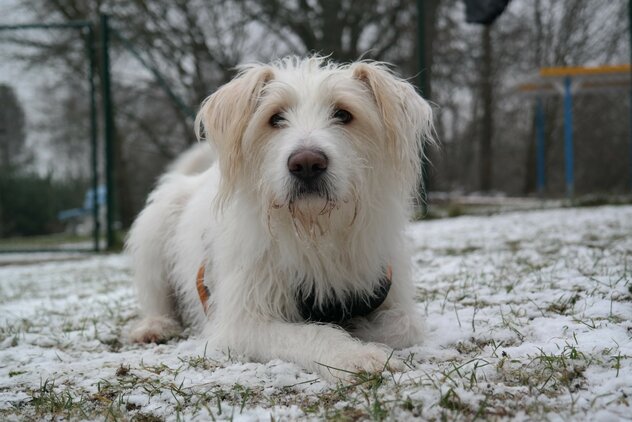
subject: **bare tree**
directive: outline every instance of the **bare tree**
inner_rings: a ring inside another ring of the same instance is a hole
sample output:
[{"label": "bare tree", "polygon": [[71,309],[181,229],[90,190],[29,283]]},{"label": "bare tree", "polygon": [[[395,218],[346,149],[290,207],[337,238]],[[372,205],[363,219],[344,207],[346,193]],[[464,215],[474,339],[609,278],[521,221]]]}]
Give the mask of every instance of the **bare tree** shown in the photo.
[{"label": "bare tree", "polygon": [[480,88],[482,104],[482,109],[480,139],[480,187],[481,191],[489,191],[492,189],[493,163],[493,150],[492,145],[494,132],[493,111],[494,104],[493,102],[494,86],[493,63],[492,36],[491,38],[492,24],[483,26],[481,33],[482,54],[480,68]]},{"label": "bare tree", "polygon": [[411,35],[409,31],[411,24],[415,22],[414,2],[403,0],[382,0],[371,2],[356,0],[317,0],[313,1],[303,0],[298,1],[270,0],[263,1],[239,0],[243,11],[250,19],[259,21],[268,30],[275,34],[280,42],[285,44],[287,52],[298,54],[313,52],[333,56],[336,60],[346,62],[363,57],[384,59]]},{"label": "bare tree", "polygon": [[[463,0],[425,0],[426,23],[424,31],[428,44],[426,60],[428,70],[419,69],[416,2],[409,0],[380,0],[373,2],[354,0],[219,0],[211,1],[195,0],[53,0],[47,1],[19,0],[34,20],[49,21],[85,19],[96,21],[100,10],[111,14],[113,27],[132,44],[144,61],[160,71],[169,86],[189,109],[196,110],[201,99],[232,77],[235,66],[245,61],[266,61],[283,55],[319,52],[342,62],[364,57],[393,62],[404,76],[412,77],[421,70],[432,84],[422,89],[438,106],[437,128],[444,148],[434,156],[434,188],[480,190],[480,181],[486,178],[485,186],[517,194],[533,190],[533,145],[532,104],[516,96],[512,86],[541,67],[609,63],[627,55],[627,25],[624,0],[512,2],[485,39],[494,50],[485,61],[479,27],[465,24]],[[189,114],[171,97],[115,36],[112,45],[112,64],[118,143],[121,147],[116,159],[120,177],[118,187],[124,225],[129,223],[163,164],[194,141]],[[19,54],[29,63],[44,65],[66,80],[83,78],[86,66],[82,43],[85,34],[56,33],[54,37],[12,37],[13,41],[26,48]],[[582,154],[590,138],[619,139],[627,119],[617,122],[618,112],[600,101],[617,102],[612,96],[577,100],[578,117],[600,106],[606,128],[584,128],[577,137],[578,159],[590,163],[596,158]],[[561,115],[557,98],[546,100],[548,152],[551,166],[560,166]],[[68,109],[66,113],[51,111],[51,119],[66,120],[80,113],[77,100],[69,97],[59,107]],[[493,145],[493,155],[480,142],[480,135]],[[486,126],[481,119],[483,107],[491,111]],[[552,190],[557,189],[558,180],[551,176]],[[491,164],[482,163],[480,157],[489,157]],[[488,169],[483,177],[481,166]],[[480,79],[483,71],[489,78]]]},{"label": "bare tree", "polygon": [[[200,101],[216,87],[230,79],[234,68],[248,51],[246,23],[232,2],[221,0],[212,2],[200,1],[176,1],[56,0],[45,2],[23,0],[20,4],[33,15],[33,20],[47,22],[81,20],[98,21],[99,11],[110,14],[113,27],[128,40],[144,61],[160,71],[170,87],[190,110],[196,110]],[[117,38],[113,37],[111,47],[113,82],[117,124],[115,157],[117,169],[117,193],[121,221],[125,227],[130,224],[152,182],[141,185],[130,183],[132,169],[142,169],[153,177],[161,170],[156,165],[172,158],[194,141],[191,117],[155,83],[151,74],[128,52]],[[56,32],[54,37],[13,35],[4,38],[25,48],[19,58],[31,64],[45,65],[69,80],[85,77],[86,59],[82,45],[85,40],[86,33]],[[60,110],[59,120],[68,119],[70,110]],[[147,154],[154,155],[149,160]]]},{"label": "bare tree", "polygon": [[12,87],[4,84],[0,84],[0,104],[3,104],[0,108],[0,165],[1,169],[7,171],[14,167],[19,165],[24,159],[25,147],[25,117],[23,109]]},{"label": "bare tree", "polygon": [[[533,192],[535,176],[533,118],[533,101],[517,95],[514,86],[537,72],[539,68],[550,66],[572,66],[627,63],[627,2],[599,0],[588,2],[577,0],[563,1],[540,0],[532,2],[512,2],[506,12],[499,18],[490,34],[493,47],[492,67],[493,81],[493,188],[514,194]],[[435,159],[437,188],[473,190],[479,189],[480,171],[480,143],[475,141],[482,130],[480,118],[484,100],[481,95],[479,58],[483,55],[478,28],[464,24],[461,0],[444,0],[439,5],[433,67],[433,100],[440,106],[437,126],[442,143],[443,154]],[[623,177],[613,175],[615,167],[621,175],[625,151],[621,134],[627,130],[627,102],[624,96],[616,100],[614,94],[577,95],[575,104],[576,122],[575,138],[577,149],[576,162],[578,185],[590,190],[602,186],[619,186]],[[548,186],[551,192],[563,192],[563,174],[562,109],[559,97],[545,98]],[[617,154],[610,157],[613,164],[606,164],[606,154]],[[597,155],[605,155],[597,165]],[[601,120],[611,123],[596,125]]]}]

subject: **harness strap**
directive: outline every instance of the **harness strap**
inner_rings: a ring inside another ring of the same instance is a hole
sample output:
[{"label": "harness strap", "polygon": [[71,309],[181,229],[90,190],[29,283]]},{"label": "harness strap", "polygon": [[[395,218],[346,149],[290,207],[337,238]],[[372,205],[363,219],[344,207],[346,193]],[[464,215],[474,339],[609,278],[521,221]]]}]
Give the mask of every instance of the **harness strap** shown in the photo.
[{"label": "harness strap", "polygon": [[328,297],[317,306],[315,293],[313,290],[309,295],[305,295],[303,291],[299,289],[297,299],[298,308],[301,315],[305,321],[325,323],[330,323],[340,325],[356,317],[363,317],[368,315],[380,307],[385,300],[390,290],[392,282],[392,268],[389,264],[384,270],[383,276],[379,279],[370,295],[350,294],[341,301],[335,297]]},{"label": "harness strap", "polygon": [[208,314],[208,301],[210,294],[208,287],[204,284],[205,272],[205,266],[203,263],[198,270],[197,275],[196,282],[197,292],[204,310],[205,314]]},{"label": "harness strap", "polygon": [[[390,290],[392,282],[392,268],[389,264],[384,270],[384,274],[375,287],[372,295],[367,298],[359,295],[352,295],[346,298],[346,302],[341,302],[335,299],[330,298],[319,306],[316,306],[315,292],[313,291],[308,295],[304,295],[300,288],[297,295],[297,302],[300,314],[305,321],[315,322],[341,324],[353,318],[368,315],[379,307],[385,300]],[[199,267],[197,274],[196,283],[197,292],[205,314],[208,314],[208,302],[210,294],[208,287],[204,284],[205,274],[205,263]]]}]

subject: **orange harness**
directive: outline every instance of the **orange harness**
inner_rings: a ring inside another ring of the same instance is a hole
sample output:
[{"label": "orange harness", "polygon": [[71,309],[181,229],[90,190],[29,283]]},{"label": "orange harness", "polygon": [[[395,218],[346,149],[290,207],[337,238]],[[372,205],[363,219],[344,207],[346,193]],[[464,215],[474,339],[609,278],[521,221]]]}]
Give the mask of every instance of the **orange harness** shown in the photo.
[{"label": "orange harness", "polygon": [[208,314],[208,301],[210,293],[208,287],[204,284],[205,274],[205,266],[203,263],[198,270],[197,274],[196,283],[197,291],[202,305],[206,314]]}]

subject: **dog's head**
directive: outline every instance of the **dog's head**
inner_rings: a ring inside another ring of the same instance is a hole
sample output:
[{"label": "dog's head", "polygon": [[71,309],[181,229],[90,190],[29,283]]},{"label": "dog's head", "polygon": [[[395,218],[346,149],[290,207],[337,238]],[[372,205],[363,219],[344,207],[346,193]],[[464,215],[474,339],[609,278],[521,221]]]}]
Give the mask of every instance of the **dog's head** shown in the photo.
[{"label": "dog's head", "polygon": [[383,63],[361,62],[340,66],[317,57],[305,59],[290,58],[268,65],[251,65],[242,67],[238,76],[205,100],[197,118],[198,134],[202,125],[207,137],[217,148],[222,176],[219,199],[220,205],[237,192],[254,193],[265,207],[282,210],[286,208],[293,214],[299,208],[302,214],[330,212],[348,204],[385,200],[378,195],[399,195],[400,200],[416,192],[422,141],[430,138],[432,122],[431,107],[416,92],[411,84],[393,75]]}]

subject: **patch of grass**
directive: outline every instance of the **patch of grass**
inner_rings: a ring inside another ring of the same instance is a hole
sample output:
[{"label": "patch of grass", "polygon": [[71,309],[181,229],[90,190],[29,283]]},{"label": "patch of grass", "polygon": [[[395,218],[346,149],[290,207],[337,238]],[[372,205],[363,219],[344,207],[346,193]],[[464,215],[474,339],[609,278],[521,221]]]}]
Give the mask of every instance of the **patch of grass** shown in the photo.
[{"label": "patch of grass", "polygon": [[453,388],[449,388],[446,393],[442,394],[438,402],[438,405],[443,408],[446,409],[460,412],[469,410],[468,406],[462,403],[460,398]]},{"label": "patch of grass", "polygon": [[[37,236],[13,237],[0,239],[0,250],[26,249],[47,248],[58,246],[62,246],[66,244],[72,244],[92,241],[92,236],[81,236],[64,233],[60,233],[56,234]],[[90,250],[92,243],[88,243],[85,249]]]},{"label": "patch of grass", "polygon": [[504,242],[510,252],[514,253],[518,252],[521,248],[521,241],[519,240],[508,240]]},{"label": "patch of grass", "polygon": [[522,316],[517,313],[516,309],[510,306],[510,313],[508,314],[504,312],[502,307],[500,307],[500,312],[502,321],[502,325],[517,335],[519,341],[523,342],[526,336],[518,329],[525,325],[519,321],[520,316]]},{"label": "patch of grass", "polygon": [[212,371],[218,368],[224,366],[219,362],[208,358],[204,355],[200,356],[196,356],[185,358],[179,358],[188,368],[192,368],[207,371]]},{"label": "patch of grass", "polygon": [[4,325],[0,326],[0,343],[6,339],[11,338],[10,346],[13,347],[17,346],[19,343],[19,339],[26,333],[30,331],[34,326],[33,322],[28,319],[23,318],[13,322],[8,322]]},{"label": "patch of grass", "polygon": [[447,248],[438,252],[444,255],[453,256],[460,256],[470,254],[475,252],[481,249],[481,248],[476,246],[470,245],[460,248]]},{"label": "patch of grass", "polygon": [[464,208],[460,204],[452,203],[448,205],[447,212],[448,217],[452,218],[464,215],[466,212]]},{"label": "patch of grass", "polygon": [[569,206],[576,207],[595,207],[609,205],[623,205],[632,203],[632,196],[628,195],[623,195],[593,194],[574,198],[571,202]]},{"label": "patch of grass", "polygon": [[526,361],[511,359],[507,356],[502,358],[498,363],[497,368],[502,377],[503,381],[509,385],[528,387],[530,391],[555,397],[565,391],[575,391],[583,386],[583,374],[590,363],[585,354],[580,351],[576,346],[566,345],[559,354],[549,353],[543,351]]},{"label": "patch of grass", "polygon": [[68,389],[61,389],[55,388],[55,381],[47,379],[40,385],[39,389],[31,393],[31,400],[29,404],[34,407],[35,414],[41,416],[48,415],[52,417],[61,416],[68,418],[75,416],[89,417],[86,411],[87,402],[84,396],[72,394]]},{"label": "patch of grass", "polygon": [[122,363],[116,371],[115,374],[117,377],[122,377],[128,375],[130,370],[130,365],[126,366],[123,364]]},{"label": "patch of grass", "polygon": [[9,371],[8,375],[9,375],[10,378],[24,374],[28,373],[26,372],[28,371]]},{"label": "patch of grass", "polygon": [[108,338],[104,339],[98,339],[101,343],[108,346],[110,351],[115,352],[117,352],[122,348],[123,344],[118,337],[113,336],[113,337]]},{"label": "patch of grass", "polygon": [[560,296],[557,301],[550,303],[546,310],[560,315],[568,315],[572,312],[574,307],[577,302],[581,298],[578,294],[567,296]]},{"label": "patch of grass", "polygon": [[139,412],[134,415],[131,419],[132,422],[162,422],[165,420],[152,414],[148,413]]}]

